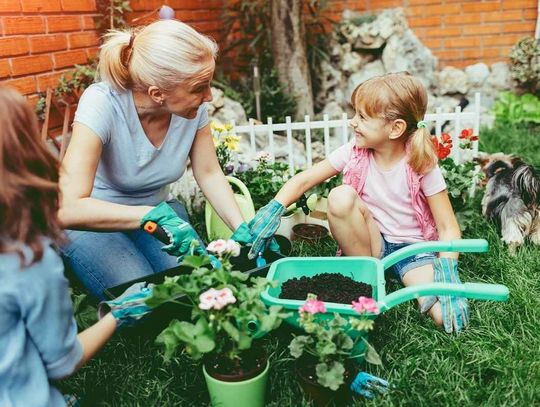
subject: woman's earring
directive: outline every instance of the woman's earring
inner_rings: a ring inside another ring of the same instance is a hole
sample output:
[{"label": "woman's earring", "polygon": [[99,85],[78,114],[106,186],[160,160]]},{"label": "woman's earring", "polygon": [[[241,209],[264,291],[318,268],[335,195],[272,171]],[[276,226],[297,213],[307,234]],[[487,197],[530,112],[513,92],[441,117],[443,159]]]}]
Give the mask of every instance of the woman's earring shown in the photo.
[{"label": "woman's earring", "polygon": [[164,101],[162,98],[160,101],[160,106],[163,106],[164,102]]}]

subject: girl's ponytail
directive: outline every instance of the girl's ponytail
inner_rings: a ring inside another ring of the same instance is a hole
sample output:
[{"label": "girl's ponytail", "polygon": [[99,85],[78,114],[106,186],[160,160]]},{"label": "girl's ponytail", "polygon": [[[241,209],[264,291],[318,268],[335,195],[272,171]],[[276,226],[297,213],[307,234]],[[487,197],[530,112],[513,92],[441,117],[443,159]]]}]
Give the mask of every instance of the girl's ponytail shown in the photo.
[{"label": "girl's ponytail", "polygon": [[425,126],[419,126],[413,133],[410,139],[410,153],[409,164],[414,171],[419,174],[427,172],[433,168],[437,163],[437,157],[431,137],[430,131]]},{"label": "girl's ponytail", "polygon": [[118,90],[125,90],[130,87],[131,79],[129,71],[129,59],[132,52],[133,44],[134,34],[129,31],[122,31],[114,30],[106,34],[104,43],[101,48],[98,66],[98,79],[105,81]]}]

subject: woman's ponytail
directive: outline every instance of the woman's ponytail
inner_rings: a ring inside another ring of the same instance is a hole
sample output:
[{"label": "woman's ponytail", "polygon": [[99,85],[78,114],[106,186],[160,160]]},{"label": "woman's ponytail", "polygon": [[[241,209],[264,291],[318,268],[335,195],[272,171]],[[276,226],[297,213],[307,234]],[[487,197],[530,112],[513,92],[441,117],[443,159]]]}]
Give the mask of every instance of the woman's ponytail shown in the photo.
[{"label": "woman's ponytail", "polygon": [[134,35],[129,31],[121,31],[115,30],[105,34],[105,40],[101,48],[98,66],[98,79],[105,81],[118,90],[125,90],[130,87],[131,79],[129,71],[129,60],[132,52]]},{"label": "woman's ponytail", "polygon": [[410,139],[410,153],[409,164],[414,171],[419,174],[427,172],[433,168],[437,163],[437,158],[434,146],[431,137],[430,131],[425,127],[420,127],[414,131]]}]

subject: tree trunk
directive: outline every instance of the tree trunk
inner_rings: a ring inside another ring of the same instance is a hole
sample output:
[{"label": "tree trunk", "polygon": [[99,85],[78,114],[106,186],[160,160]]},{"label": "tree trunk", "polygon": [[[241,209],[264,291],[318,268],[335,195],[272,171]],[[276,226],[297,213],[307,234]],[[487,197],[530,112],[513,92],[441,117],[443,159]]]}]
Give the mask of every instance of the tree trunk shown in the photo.
[{"label": "tree trunk", "polygon": [[307,62],[307,56],[305,40],[305,28],[302,15],[303,1],[295,0],[271,0],[272,30],[272,46],[274,62],[277,69],[280,82],[285,85],[287,92],[297,100],[296,120],[302,120],[305,114],[313,116],[313,98],[310,74]]}]

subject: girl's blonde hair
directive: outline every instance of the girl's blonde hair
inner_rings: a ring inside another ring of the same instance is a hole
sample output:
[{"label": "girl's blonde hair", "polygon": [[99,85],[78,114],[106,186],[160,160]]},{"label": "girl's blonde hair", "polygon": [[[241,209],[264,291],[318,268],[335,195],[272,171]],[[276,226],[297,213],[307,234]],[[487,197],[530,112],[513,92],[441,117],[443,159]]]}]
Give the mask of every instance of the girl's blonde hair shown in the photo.
[{"label": "girl's blonde hair", "polygon": [[[0,253],[17,252],[23,262],[30,263],[41,260],[43,253],[42,237],[48,237],[57,242],[61,242],[62,232],[58,217],[59,201],[58,194],[59,163],[41,139],[36,116],[32,108],[22,96],[12,89],[0,86],[0,148],[0,219],[2,219],[2,229],[0,233]],[[33,253],[32,260],[23,257],[22,245],[29,246]]]},{"label": "girl's blonde hair", "polygon": [[105,81],[118,90],[132,89],[145,92],[150,86],[156,86],[163,91],[169,91],[182,82],[188,80],[200,71],[209,58],[217,58],[218,47],[213,39],[199,33],[188,25],[176,20],[160,20],[141,28],[120,31],[114,30],[106,34],[104,43],[101,47],[98,68],[98,78]]},{"label": "girl's blonde hair", "polygon": [[427,91],[419,80],[407,72],[399,72],[374,77],[359,85],[352,94],[351,102],[355,110],[360,109],[370,117],[391,121],[402,118],[406,123],[406,130],[402,136],[404,140],[410,144],[410,151],[409,164],[416,173],[425,173],[434,167],[437,162],[437,157],[429,130],[424,127],[418,128],[418,122],[422,121],[427,109]]}]

